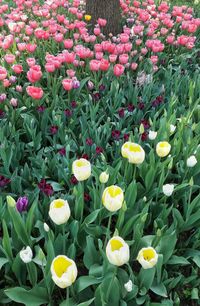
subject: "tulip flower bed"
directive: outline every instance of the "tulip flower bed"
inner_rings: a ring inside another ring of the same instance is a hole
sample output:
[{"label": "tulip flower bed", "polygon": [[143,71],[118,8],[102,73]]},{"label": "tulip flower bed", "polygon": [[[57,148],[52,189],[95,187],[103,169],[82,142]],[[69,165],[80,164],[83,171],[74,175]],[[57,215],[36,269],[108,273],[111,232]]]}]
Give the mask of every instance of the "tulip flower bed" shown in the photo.
[{"label": "tulip flower bed", "polygon": [[145,305],[150,306],[199,305],[200,231],[200,146],[200,44],[200,20],[198,12],[187,6],[172,6],[164,1],[157,6],[153,0],[144,2],[121,0],[123,32],[116,37],[104,38],[103,31],[106,21],[100,18],[94,30],[90,26],[91,16],[85,15],[85,2],[77,0],[17,1],[0,1],[0,50],[1,54],[0,71],[0,295],[0,305],[101,306],[105,305],[124,306]]}]

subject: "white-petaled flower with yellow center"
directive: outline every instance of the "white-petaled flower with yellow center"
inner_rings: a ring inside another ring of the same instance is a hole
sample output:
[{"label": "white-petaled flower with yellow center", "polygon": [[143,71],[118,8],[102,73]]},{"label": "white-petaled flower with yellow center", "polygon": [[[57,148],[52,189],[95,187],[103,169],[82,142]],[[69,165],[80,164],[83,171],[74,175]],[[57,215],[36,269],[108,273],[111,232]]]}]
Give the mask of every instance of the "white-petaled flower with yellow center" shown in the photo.
[{"label": "white-petaled flower with yellow center", "polygon": [[83,181],[87,179],[91,176],[91,165],[89,161],[83,158],[77,160],[75,160],[72,165],[72,171],[74,175],[78,181]]},{"label": "white-petaled flower with yellow center", "polygon": [[77,277],[78,271],[77,273],[77,268],[75,262],[71,259],[64,255],[60,255],[56,257],[55,257],[51,265],[51,270],[52,278],[56,285],[61,288],[65,288],[71,286],[75,281]]},{"label": "white-petaled flower with yellow center", "polygon": [[121,149],[121,153],[123,157],[128,159],[129,163],[136,164],[140,164],[144,161],[145,157],[145,152],[142,147],[138,144],[131,142],[127,142],[125,143],[124,143]]},{"label": "white-petaled flower with yellow center", "polygon": [[70,217],[71,214],[68,202],[66,201],[68,200],[59,199],[55,199],[57,200],[52,201],[50,205],[49,214],[49,215],[51,219],[55,224],[60,225],[66,223]]},{"label": "white-petaled flower with yellow center", "polygon": [[27,247],[22,249],[19,254],[21,259],[24,263],[29,263],[31,262],[33,257],[33,253],[30,247],[28,245]]},{"label": "white-petaled flower with yellow center", "polygon": [[130,252],[128,244],[120,237],[119,236],[115,236],[109,240],[107,245],[106,248],[106,254],[108,259],[110,263],[117,266],[121,266],[125,264],[129,261],[130,256]]},{"label": "white-petaled flower with yellow center", "polygon": [[171,145],[166,141],[162,141],[164,142],[159,142],[156,147],[156,152],[159,157],[166,157],[169,153],[171,149]]},{"label": "white-petaled flower with yellow center", "polygon": [[107,187],[104,191],[102,196],[102,200],[103,204],[110,212],[114,212],[120,209],[122,206],[124,199],[124,195],[123,190],[119,187],[115,185],[114,185]]},{"label": "white-petaled flower with yellow center", "polygon": [[141,264],[144,269],[149,269],[155,266],[158,260],[158,254],[157,254],[155,249],[151,247],[146,247],[148,248],[142,248],[139,252],[137,258],[138,262]]}]

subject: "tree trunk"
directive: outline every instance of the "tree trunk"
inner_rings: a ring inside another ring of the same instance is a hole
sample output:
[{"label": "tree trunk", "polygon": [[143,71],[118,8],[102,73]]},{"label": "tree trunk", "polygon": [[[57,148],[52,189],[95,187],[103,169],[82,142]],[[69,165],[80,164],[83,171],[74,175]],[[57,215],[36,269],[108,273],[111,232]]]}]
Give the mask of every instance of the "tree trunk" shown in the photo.
[{"label": "tree trunk", "polygon": [[97,22],[98,18],[102,18],[107,20],[106,28],[105,26],[103,29],[103,33],[108,36],[111,32],[114,36],[120,33],[121,33],[122,28],[121,23],[121,21],[120,0],[86,0],[86,14],[91,15],[92,18],[90,23],[92,23],[92,28]]}]

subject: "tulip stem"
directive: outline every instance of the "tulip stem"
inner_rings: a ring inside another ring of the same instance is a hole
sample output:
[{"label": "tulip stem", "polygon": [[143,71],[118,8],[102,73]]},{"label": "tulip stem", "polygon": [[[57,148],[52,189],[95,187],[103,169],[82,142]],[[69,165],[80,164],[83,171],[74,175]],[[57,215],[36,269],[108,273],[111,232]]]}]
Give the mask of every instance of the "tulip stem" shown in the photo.
[{"label": "tulip stem", "polygon": [[65,240],[65,226],[64,223],[62,227],[63,237],[63,254],[65,254],[66,250],[66,249],[65,245],[66,247]]},{"label": "tulip stem", "polygon": [[66,299],[68,302],[69,298],[69,287],[67,287],[66,290]]},{"label": "tulip stem", "polygon": [[133,280],[134,277],[133,272],[131,267],[129,263],[127,263],[128,268],[130,276]]},{"label": "tulip stem", "polygon": [[110,230],[112,217],[112,213],[111,215],[110,213],[107,227],[107,231],[105,241],[104,247],[106,248],[107,242],[109,238],[110,240]]},{"label": "tulip stem", "polygon": [[107,292],[106,298],[107,300],[108,301],[110,294],[113,284],[113,282],[115,278],[117,270],[117,267],[115,267],[112,278],[109,285]]}]

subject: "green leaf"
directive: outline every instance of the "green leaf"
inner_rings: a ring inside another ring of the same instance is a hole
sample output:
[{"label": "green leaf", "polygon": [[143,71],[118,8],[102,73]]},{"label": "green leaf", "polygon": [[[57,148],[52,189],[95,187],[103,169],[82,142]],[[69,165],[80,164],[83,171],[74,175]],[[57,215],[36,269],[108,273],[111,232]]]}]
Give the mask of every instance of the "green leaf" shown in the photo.
[{"label": "green leaf", "polygon": [[158,283],[153,283],[151,287],[150,286],[150,290],[154,292],[156,294],[163,297],[167,297],[167,292],[166,287],[162,284],[164,283],[156,284]]},{"label": "green leaf", "polygon": [[4,258],[0,258],[0,271],[1,269],[5,264],[9,262],[8,259]]},{"label": "green leaf", "polygon": [[8,210],[14,226],[16,232],[19,238],[25,246],[29,246],[31,245],[30,238],[27,233],[25,226],[20,214],[19,213],[16,209],[17,208],[9,207],[8,206]]},{"label": "green leaf", "polygon": [[85,289],[93,285],[100,283],[102,281],[99,279],[97,279],[92,276],[81,276],[81,278],[80,276],[76,282],[75,287],[76,285],[76,291],[79,293]]},{"label": "green leaf", "polygon": [[132,182],[132,184],[131,182],[126,190],[125,197],[125,198],[128,209],[129,208],[134,206],[137,196],[137,186],[136,182]]},{"label": "green leaf", "polygon": [[24,288],[18,287],[11,288],[4,291],[7,296],[13,301],[19,303],[25,304],[27,306],[39,306],[45,304],[49,302],[47,291],[45,288],[37,286],[30,290],[25,290]]},{"label": "green leaf", "polygon": [[190,263],[188,260],[183,257],[179,256],[173,255],[167,263],[167,264],[172,265],[189,265]]}]

